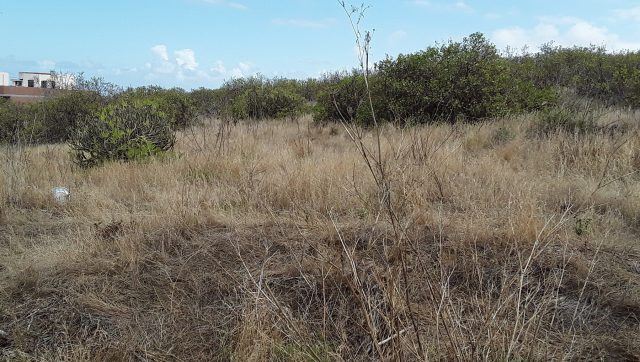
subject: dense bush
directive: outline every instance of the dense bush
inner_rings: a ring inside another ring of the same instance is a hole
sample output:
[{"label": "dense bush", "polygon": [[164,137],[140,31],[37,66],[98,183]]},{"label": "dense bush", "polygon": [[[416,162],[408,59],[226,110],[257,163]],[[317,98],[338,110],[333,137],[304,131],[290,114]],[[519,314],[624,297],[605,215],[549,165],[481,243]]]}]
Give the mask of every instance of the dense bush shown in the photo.
[{"label": "dense bush", "polygon": [[[439,121],[454,122],[459,120],[472,121],[491,117],[537,111],[541,118],[540,132],[557,129],[587,129],[589,124],[570,116],[577,111],[560,98],[560,93],[570,91],[578,98],[593,100],[605,106],[640,107],[640,52],[607,52],[604,47],[578,47],[566,48],[549,44],[542,46],[538,53],[501,53],[478,32],[460,41],[431,46],[422,51],[383,60],[376,65],[369,81],[374,110],[379,120],[405,124]],[[0,142],[27,141],[37,143],[48,143],[66,141],[77,124],[107,104],[134,103],[157,109],[165,116],[174,130],[183,129],[193,124],[198,117],[235,119],[265,119],[294,117],[312,110],[314,119],[319,122],[343,120],[368,125],[373,122],[363,77],[358,71],[325,74],[317,79],[298,80],[257,76],[226,81],[219,89],[202,88],[188,92],[178,88],[142,87],[125,90],[100,78],[85,79],[81,74],[72,77],[76,82],[73,90],[53,93],[42,102],[23,106],[0,101]]]},{"label": "dense bush", "polygon": [[558,132],[566,132],[578,134],[583,134],[591,132],[597,129],[597,123],[598,119],[602,114],[602,105],[588,98],[582,97],[576,94],[575,91],[564,90],[560,92],[558,102],[538,113],[538,120],[534,125],[532,132],[537,136],[546,136]]},{"label": "dense bush", "polygon": [[222,88],[229,96],[230,100],[230,116],[234,119],[266,119],[292,117],[300,115],[305,109],[305,98],[300,94],[296,83],[278,79],[271,80],[260,76],[241,79],[235,79],[226,83]]},{"label": "dense bush", "polygon": [[[316,122],[324,123],[339,120],[347,122],[355,122],[365,126],[371,125],[373,121],[365,83],[363,75],[354,70],[350,74],[344,73],[340,75],[334,75],[334,77],[339,76],[340,78],[329,83],[320,92],[318,96],[317,102],[313,108],[313,117]],[[384,93],[381,88],[384,85],[380,83],[381,77],[370,77],[369,82],[375,113],[379,116],[385,112],[387,104],[386,99],[383,99]]]},{"label": "dense bush", "polygon": [[0,142],[5,143],[15,143],[30,142],[32,141],[28,130],[32,128],[35,122],[33,118],[36,113],[27,108],[27,106],[17,104],[0,98]]},{"label": "dense bush", "polygon": [[101,98],[94,93],[81,91],[65,91],[52,94],[41,101],[27,104],[20,104],[4,100],[0,105],[0,142],[53,143],[62,142],[67,140],[71,131],[78,122],[95,112],[102,105]]},{"label": "dense bush", "polygon": [[36,110],[37,118],[39,122],[37,139],[39,143],[54,143],[66,141],[70,135],[70,133],[78,123],[95,113],[103,104],[103,99],[96,93],[88,91],[66,91],[54,94],[44,101],[33,104],[29,106]]},{"label": "dense bush", "polygon": [[164,114],[168,119],[174,129],[183,129],[191,125],[194,121],[196,117],[196,107],[193,100],[188,93],[179,88],[165,89],[158,87],[139,87],[137,88],[131,88],[122,93],[118,98],[122,101],[131,102],[140,102],[156,108]]},{"label": "dense bush", "polygon": [[578,95],[592,98],[610,105],[640,106],[640,52],[626,52],[609,53],[604,46],[576,47],[567,48],[551,44],[547,44],[541,47],[540,52],[534,55],[528,55],[536,64],[537,71],[535,80],[538,86],[548,86],[569,88],[575,91]]},{"label": "dense bush", "polygon": [[88,117],[82,123],[77,125],[71,137],[70,144],[75,162],[82,167],[89,167],[99,165],[107,161],[123,160],[121,161],[138,160],[170,150],[174,145],[175,137],[171,121],[160,111],[149,105],[122,102],[104,108],[94,116]]},{"label": "dense bush", "polygon": [[353,74],[344,76],[335,84],[320,92],[318,96],[318,101],[314,109],[314,121],[325,123],[324,122],[341,120],[346,121],[350,121],[355,120],[357,114],[365,102],[366,90],[363,76],[353,72]]},{"label": "dense bush", "polygon": [[203,87],[190,91],[190,96],[196,113],[201,116],[206,117],[222,117],[226,116],[226,112],[229,107],[229,98],[223,89],[208,89]]},{"label": "dense bush", "polygon": [[[553,100],[554,94],[550,87],[536,87],[532,79],[523,76],[527,65],[509,61],[500,55],[494,46],[479,33],[475,33],[459,42],[452,42],[439,46],[432,46],[421,52],[399,56],[395,59],[388,58],[376,64],[376,71],[370,76],[370,88],[376,113],[379,119],[395,122],[416,122],[474,120],[538,108],[546,102]],[[353,74],[345,77],[320,96],[315,114],[317,121],[339,120],[341,114],[364,123],[371,122],[370,106],[362,107],[365,98],[364,83],[361,75]],[[351,115],[349,109],[356,114]]]},{"label": "dense bush", "polygon": [[466,38],[461,42],[450,42],[439,47],[430,47],[425,51],[408,55],[401,55],[395,60],[384,60],[379,65],[379,71],[385,85],[385,98],[389,103],[390,114],[397,118],[412,118],[422,120],[441,119],[449,121],[460,119],[478,119],[503,113],[508,80],[505,64],[501,59],[495,47],[480,34],[476,33]]}]

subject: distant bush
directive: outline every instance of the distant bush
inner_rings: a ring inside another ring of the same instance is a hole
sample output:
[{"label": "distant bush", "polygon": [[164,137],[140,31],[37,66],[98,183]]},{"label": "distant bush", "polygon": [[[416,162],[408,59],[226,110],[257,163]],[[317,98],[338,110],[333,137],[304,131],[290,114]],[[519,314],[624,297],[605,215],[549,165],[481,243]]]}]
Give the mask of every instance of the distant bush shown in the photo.
[{"label": "distant bush", "polygon": [[0,105],[0,142],[24,142],[28,140],[29,143],[52,143],[63,142],[67,140],[73,127],[80,121],[96,111],[101,105],[101,99],[95,93],[79,91],[56,92],[38,103],[20,104],[9,101],[3,101]]},{"label": "distant bush", "polygon": [[17,104],[0,98],[0,143],[9,143],[32,142],[32,138],[28,131],[33,125],[35,112],[31,111],[27,106]]},{"label": "distant bush", "polygon": [[542,46],[539,53],[529,56],[536,64],[537,71],[535,80],[538,86],[562,87],[572,89],[580,96],[592,98],[609,105],[616,105],[640,107],[640,52],[634,52],[626,51],[614,53],[608,52],[604,46],[576,47],[567,48],[550,44]]},{"label": "distant bush", "polygon": [[198,88],[200,89],[192,90],[189,94],[197,115],[210,118],[213,117],[224,117],[229,106],[229,98],[223,89],[216,89]]},{"label": "distant bush", "polygon": [[103,104],[103,100],[97,93],[88,91],[65,91],[56,93],[43,101],[29,105],[36,111],[39,127],[37,139],[39,143],[56,143],[66,141],[77,124],[96,112]]},{"label": "distant bush", "polygon": [[[376,114],[379,119],[399,123],[420,123],[436,121],[453,122],[459,120],[470,121],[540,108],[543,103],[554,100],[555,94],[550,87],[536,87],[532,78],[524,76],[533,63],[521,64],[506,59],[499,54],[495,47],[478,32],[458,42],[449,42],[440,46],[432,46],[421,52],[399,56],[395,59],[388,58],[376,64],[376,69],[370,77],[370,89]],[[372,120],[370,106],[362,107],[366,94],[362,75],[350,74],[320,94],[314,115],[316,120],[322,122],[344,118],[367,124]]]},{"label": "distant bush", "polygon": [[126,90],[118,97],[120,101],[142,103],[158,109],[170,122],[173,129],[183,129],[193,124],[196,117],[196,107],[193,100],[188,93],[179,88],[165,89],[158,87],[139,87]]},{"label": "distant bush", "polygon": [[335,84],[320,92],[318,96],[318,100],[313,110],[314,120],[321,123],[340,120],[349,121],[355,120],[358,112],[365,102],[366,90],[363,76],[354,71],[352,74],[342,76]]},{"label": "distant bush", "polygon": [[121,161],[138,160],[170,150],[174,145],[175,137],[170,120],[160,111],[154,107],[149,105],[122,102],[118,104],[107,106],[94,116],[88,117],[81,123],[76,126],[70,140],[70,144],[75,163],[84,168],[99,165],[107,161],[123,160]]},{"label": "distant bush", "polygon": [[502,61],[494,45],[489,42],[480,33],[475,33],[459,42],[450,42],[439,47],[429,47],[424,51],[408,55],[401,55],[395,60],[385,60],[378,65],[380,76],[384,78],[385,99],[389,102],[389,113],[385,118],[411,118],[426,121],[435,119],[449,121],[464,119],[474,120],[497,115],[505,111],[504,107],[508,81],[505,62]]},{"label": "distant bush", "polygon": [[226,83],[223,88],[231,98],[229,113],[232,118],[237,120],[242,119],[264,119],[294,117],[302,114],[305,109],[305,98],[300,94],[296,84],[276,79],[272,80],[259,76],[241,79],[235,79]]},{"label": "distant bush", "polygon": [[588,133],[597,130],[597,121],[601,114],[602,106],[587,98],[581,97],[569,91],[561,93],[559,101],[554,105],[543,110],[538,113],[538,120],[534,125],[532,132],[539,136],[546,136],[559,131],[580,134]]}]

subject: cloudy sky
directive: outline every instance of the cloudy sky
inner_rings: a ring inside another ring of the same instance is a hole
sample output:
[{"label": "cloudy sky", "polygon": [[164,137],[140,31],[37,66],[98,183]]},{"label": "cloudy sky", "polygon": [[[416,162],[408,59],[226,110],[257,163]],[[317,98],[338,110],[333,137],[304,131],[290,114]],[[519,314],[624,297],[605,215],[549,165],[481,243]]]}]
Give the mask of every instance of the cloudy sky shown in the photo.
[{"label": "cloudy sky", "polygon": [[[357,65],[354,41],[347,18],[337,0],[184,0],[0,0],[0,70],[16,76],[18,71],[44,71],[83,72],[87,75],[101,77],[124,86],[155,85],[186,88],[217,87],[226,79],[260,73],[268,76],[315,77],[324,72],[351,68]],[[461,39],[472,32],[482,32],[501,49],[508,46],[520,48],[526,45],[535,50],[539,45],[551,41],[564,45],[606,45],[610,50],[640,49],[640,3],[627,0],[549,0],[527,1],[371,0],[363,25],[365,29],[374,29],[372,56],[374,60],[403,53],[415,52],[437,42]]]}]

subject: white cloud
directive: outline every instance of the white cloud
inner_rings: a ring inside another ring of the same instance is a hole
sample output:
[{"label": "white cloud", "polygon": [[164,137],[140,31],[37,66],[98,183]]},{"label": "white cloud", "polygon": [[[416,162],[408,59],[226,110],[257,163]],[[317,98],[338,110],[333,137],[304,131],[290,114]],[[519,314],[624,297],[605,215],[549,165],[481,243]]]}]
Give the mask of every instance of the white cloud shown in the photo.
[{"label": "white cloud", "polygon": [[184,84],[190,84],[197,83],[203,85],[209,83],[218,83],[228,78],[244,77],[255,73],[253,64],[249,62],[240,62],[229,71],[221,59],[201,68],[194,50],[188,48],[176,50],[171,53],[165,45],[157,45],[149,49],[154,54],[155,59],[149,62],[145,63],[143,68],[133,68],[119,71],[120,74],[125,71],[134,72],[141,70],[146,74],[146,79],[150,81],[166,81],[168,82],[177,81]]},{"label": "white cloud", "polygon": [[221,75],[226,73],[227,71],[223,61],[219,60],[216,63],[216,65],[214,67],[210,68],[210,71],[215,74],[219,74]]},{"label": "white cloud", "polygon": [[284,19],[278,18],[272,20],[272,23],[276,25],[286,26],[290,26],[306,28],[313,28],[317,29],[330,27],[336,23],[336,20],[333,18],[328,18],[320,20],[298,19]]},{"label": "white cloud", "polygon": [[639,49],[640,43],[623,39],[617,34],[612,32],[605,27],[599,26],[582,19],[573,17],[544,17],[532,28],[513,27],[498,29],[494,31],[491,37],[499,48],[504,48],[508,46],[513,48],[520,49],[525,46],[537,48],[541,45],[552,41],[556,44],[564,46],[575,46],[604,45],[610,50]]},{"label": "white cloud", "polygon": [[238,63],[237,67],[233,68],[231,72],[231,76],[234,78],[239,78],[247,76],[251,74],[251,70],[253,69],[253,64],[249,62],[242,62]]},{"label": "white cloud", "polygon": [[241,10],[245,10],[249,8],[247,6],[240,3],[232,2],[227,2],[226,4],[231,7],[234,8]]},{"label": "white cloud", "polygon": [[182,49],[174,52],[176,62],[178,66],[186,70],[195,71],[199,64],[197,62],[195,56],[195,52],[191,49]]},{"label": "white cloud", "polygon": [[168,53],[166,45],[156,45],[151,48],[151,51],[164,61],[168,61],[169,59]]},{"label": "white cloud", "polygon": [[251,63],[247,62],[240,62],[238,65],[240,69],[244,72],[248,72],[253,66]]},{"label": "white cloud", "polygon": [[617,18],[624,20],[630,20],[640,22],[640,6],[635,6],[637,7],[626,9],[619,9],[615,11],[614,12]]}]

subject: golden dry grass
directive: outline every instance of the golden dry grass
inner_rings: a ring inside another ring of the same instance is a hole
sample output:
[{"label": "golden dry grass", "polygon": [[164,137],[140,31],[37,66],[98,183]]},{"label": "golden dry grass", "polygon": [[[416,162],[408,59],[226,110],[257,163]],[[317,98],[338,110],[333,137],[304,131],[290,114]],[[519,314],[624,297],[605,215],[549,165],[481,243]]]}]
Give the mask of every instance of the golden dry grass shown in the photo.
[{"label": "golden dry grass", "polygon": [[[514,360],[585,359],[636,360],[640,359],[640,175],[640,142],[634,114],[618,114],[629,126],[625,132],[581,135],[559,133],[540,139],[529,134],[535,115],[474,125],[436,125],[404,129],[384,128],[381,137],[392,202],[404,243],[391,226],[379,190],[357,151],[339,124],[316,128],[310,121],[245,123],[223,128],[215,122],[180,133],[174,155],[143,163],[111,164],[85,171],[73,168],[65,145],[3,148],[1,161],[0,270],[0,338],[3,358],[19,360],[141,360],[146,361],[193,360],[369,360],[373,359]],[[51,199],[51,187],[69,185],[73,197],[62,206]],[[215,135],[225,129],[222,143]]]}]

